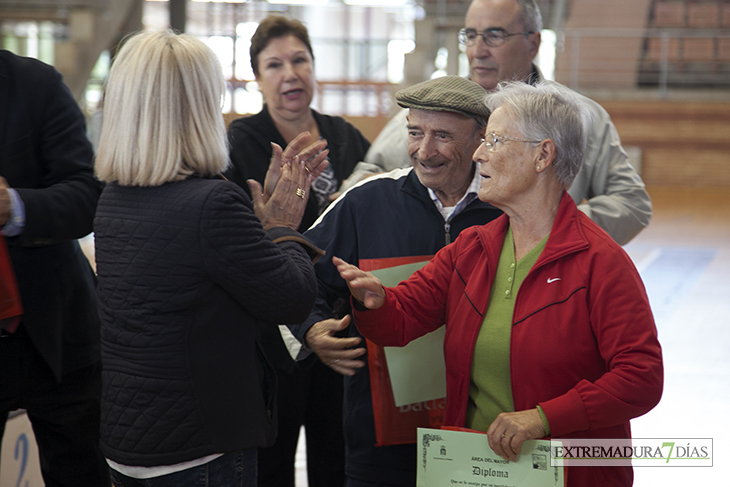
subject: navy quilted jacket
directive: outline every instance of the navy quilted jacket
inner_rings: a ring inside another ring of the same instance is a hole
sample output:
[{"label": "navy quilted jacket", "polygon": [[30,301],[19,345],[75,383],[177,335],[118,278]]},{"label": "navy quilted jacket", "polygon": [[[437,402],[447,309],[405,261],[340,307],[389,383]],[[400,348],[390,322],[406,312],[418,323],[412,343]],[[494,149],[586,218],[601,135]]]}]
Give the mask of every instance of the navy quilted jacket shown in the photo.
[{"label": "navy quilted jacket", "polygon": [[256,346],[256,323],[289,324],[304,321],[316,296],[316,282],[310,258],[299,234],[283,227],[264,232],[247,195],[236,185],[226,181],[191,178],[157,187],[125,187],[109,183],[101,196],[94,221],[100,314],[102,322],[103,391],[102,396],[102,449],[107,458],[124,465],[153,466],[174,464],[214,454],[269,445],[274,438],[273,374]]}]

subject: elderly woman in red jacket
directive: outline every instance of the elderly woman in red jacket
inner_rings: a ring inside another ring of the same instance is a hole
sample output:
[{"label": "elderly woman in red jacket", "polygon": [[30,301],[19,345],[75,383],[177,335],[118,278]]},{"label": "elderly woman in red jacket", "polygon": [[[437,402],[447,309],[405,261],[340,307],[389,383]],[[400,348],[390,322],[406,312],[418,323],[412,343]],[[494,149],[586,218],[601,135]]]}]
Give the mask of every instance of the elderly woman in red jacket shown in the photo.
[{"label": "elderly woman in red jacket", "polygon": [[[352,291],[356,324],[364,336],[381,345],[401,346],[445,324],[445,351],[447,382],[446,425],[462,426],[486,432],[493,452],[514,461],[525,440],[541,438],[631,438],[629,419],[645,414],[659,402],[663,384],[662,357],[652,313],[641,279],[627,254],[600,228],[578,209],[566,192],[579,169],[584,145],[585,107],[561,85],[546,82],[536,86],[519,83],[506,84],[486,98],[491,112],[485,140],[474,155],[483,177],[479,198],[505,211],[503,216],[487,225],[465,230],[453,244],[441,250],[428,265],[395,288],[383,288],[377,278],[335,258],[335,263]],[[630,466],[610,467],[571,467],[567,485],[632,485],[633,474]]]}]

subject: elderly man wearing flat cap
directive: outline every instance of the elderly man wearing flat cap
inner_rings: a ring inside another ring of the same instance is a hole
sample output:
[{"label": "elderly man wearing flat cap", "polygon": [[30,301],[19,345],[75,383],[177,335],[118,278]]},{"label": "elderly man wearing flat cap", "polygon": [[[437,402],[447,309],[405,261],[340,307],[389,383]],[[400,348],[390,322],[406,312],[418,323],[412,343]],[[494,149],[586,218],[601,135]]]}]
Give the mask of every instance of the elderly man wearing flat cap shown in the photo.
[{"label": "elderly man wearing flat cap", "polygon": [[[597,102],[581,96],[591,112],[592,122],[587,134],[587,146],[581,168],[568,191],[581,210],[597,223],[620,245],[625,245],[649,224],[652,214],[651,199],[641,178],[631,163],[609,114]],[[538,51],[542,26],[542,17],[536,0],[472,0],[465,17],[465,25],[459,34],[459,41],[464,45],[470,68],[469,78],[488,90],[494,90],[500,82],[518,80],[534,84],[543,78],[538,68],[532,62]],[[373,142],[364,160],[356,165],[351,176],[343,183],[343,190],[366,175],[407,166],[404,112],[399,112],[388,123]]]},{"label": "elderly man wearing flat cap", "polygon": [[396,93],[397,104],[408,109],[408,150],[412,166],[371,177],[351,188],[332,204],[305,234],[316,245],[326,250],[328,256],[314,265],[319,281],[319,298],[308,321],[292,330],[302,342],[299,359],[312,352],[324,363],[345,376],[344,429],[346,444],[346,486],[414,486],[416,482],[416,432],[414,426],[409,436],[411,443],[392,446],[377,446],[374,422],[369,362],[374,354],[366,352],[364,340],[346,315],[349,311],[349,291],[330,259],[334,255],[356,265],[373,269],[391,268],[426,261],[467,227],[485,224],[500,215],[500,211],[476,198],[482,178],[472,156],[482,141],[489,112],[484,102],[485,89],[473,82],[454,75],[421,83]]}]

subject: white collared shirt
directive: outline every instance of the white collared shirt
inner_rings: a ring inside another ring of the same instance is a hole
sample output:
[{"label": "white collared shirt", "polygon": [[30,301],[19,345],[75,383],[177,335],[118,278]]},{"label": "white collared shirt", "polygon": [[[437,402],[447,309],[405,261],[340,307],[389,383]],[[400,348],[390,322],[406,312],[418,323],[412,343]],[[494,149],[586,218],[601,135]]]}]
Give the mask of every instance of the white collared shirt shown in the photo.
[{"label": "white collared shirt", "polygon": [[480,174],[480,163],[475,163],[476,167],[474,177],[463,197],[459,200],[455,206],[445,207],[431,188],[427,188],[429,194],[434,203],[446,222],[448,222],[465,208],[469,204],[477,198],[483,177]]}]

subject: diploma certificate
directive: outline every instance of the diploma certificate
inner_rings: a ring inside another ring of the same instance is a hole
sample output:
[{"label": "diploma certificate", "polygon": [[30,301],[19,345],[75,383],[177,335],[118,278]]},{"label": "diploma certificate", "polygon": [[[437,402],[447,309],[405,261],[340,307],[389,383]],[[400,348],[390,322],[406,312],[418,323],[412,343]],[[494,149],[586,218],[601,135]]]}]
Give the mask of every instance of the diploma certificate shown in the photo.
[{"label": "diploma certificate", "polygon": [[516,462],[505,460],[495,454],[489,446],[486,434],[447,430],[418,428],[418,444],[417,487],[440,487],[461,486],[484,487],[563,487],[564,483],[563,466],[550,466],[550,440],[528,440],[524,444]]}]

